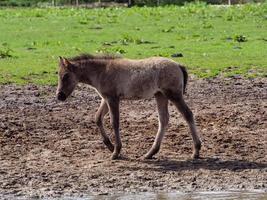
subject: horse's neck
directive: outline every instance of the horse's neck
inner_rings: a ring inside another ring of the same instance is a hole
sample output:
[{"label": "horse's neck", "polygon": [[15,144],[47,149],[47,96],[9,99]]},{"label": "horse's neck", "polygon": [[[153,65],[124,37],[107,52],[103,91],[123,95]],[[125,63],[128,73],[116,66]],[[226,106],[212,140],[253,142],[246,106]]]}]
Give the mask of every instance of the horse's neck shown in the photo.
[{"label": "horse's neck", "polygon": [[87,61],[86,65],[81,66],[77,72],[79,80],[79,82],[80,82],[91,85],[91,86],[96,87],[95,83],[99,81],[97,80],[100,74],[105,70],[107,63],[108,62],[103,61],[93,60],[88,62]]}]

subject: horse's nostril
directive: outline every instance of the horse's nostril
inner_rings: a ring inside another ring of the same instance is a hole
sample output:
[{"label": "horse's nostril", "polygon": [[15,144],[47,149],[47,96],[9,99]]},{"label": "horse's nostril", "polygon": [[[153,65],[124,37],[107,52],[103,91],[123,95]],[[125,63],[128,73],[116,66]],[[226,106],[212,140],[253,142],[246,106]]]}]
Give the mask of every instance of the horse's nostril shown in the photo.
[{"label": "horse's nostril", "polygon": [[61,101],[65,101],[66,100],[66,96],[63,92],[59,92],[57,96],[57,99]]}]

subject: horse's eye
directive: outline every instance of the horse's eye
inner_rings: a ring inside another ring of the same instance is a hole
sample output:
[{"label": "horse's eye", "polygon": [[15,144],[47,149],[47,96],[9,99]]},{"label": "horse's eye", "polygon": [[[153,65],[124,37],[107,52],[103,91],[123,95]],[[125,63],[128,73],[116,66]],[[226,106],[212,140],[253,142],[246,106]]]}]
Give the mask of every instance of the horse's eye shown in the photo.
[{"label": "horse's eye", "polygon": [[69,74],[65,74],[62,79],[63,82],[64,80],[64,82],[68,80],[69,78]]}]

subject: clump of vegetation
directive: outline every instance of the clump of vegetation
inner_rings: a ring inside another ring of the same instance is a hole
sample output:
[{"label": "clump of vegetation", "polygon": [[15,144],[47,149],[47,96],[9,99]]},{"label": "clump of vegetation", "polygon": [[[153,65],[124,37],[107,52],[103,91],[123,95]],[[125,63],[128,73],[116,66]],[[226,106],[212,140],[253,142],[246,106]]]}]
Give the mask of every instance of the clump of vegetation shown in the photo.
[{"label": "clump of vegetation", "polygon": [[2,50],[0,48],[0,59],[9,58],[13,57],[12,53],[11,55],[12,50],[9,48]]},{"label": "clump of vegetation", "polygon": [[84,25],[88,24],[88,20],[86,19],[80,19],[79,22],[80,24]]},{"label": "clump of vegetation", "polygon": [[124,34],[121,40],[119,41],[124,45],[128,45],[130,43],[134,43],[135,39],[129,35],[128,34]]},{"label": "clump of vegetation", "polygon": [[247,40],[246,36],[242,35],[235,35],[234,40],[238,42],[247,42]]},{"label": "clump of vegetation", "polygon": [[96,53],[100,53],[115,54],[124,54],[128,52],[126,50],[122,48],[117,46],[118,47],[101,47],[96,50]]},{"label": "clump of vegetation", "polygon": [[142,39],[144,38],[139,38],[133,37],[128,34],[124,34],[122,37],[122,38],[119,42],[123,45],[129,45],[131,43],[139,45],[142,44],[150,44],[155,43],[147,40]]},{"label": "clump of vegetation", "polygon": [[171,27],[163,29],[162,28],[162,32],[166,33],[173,32],[175,28],[176,27],[172,26]]}]

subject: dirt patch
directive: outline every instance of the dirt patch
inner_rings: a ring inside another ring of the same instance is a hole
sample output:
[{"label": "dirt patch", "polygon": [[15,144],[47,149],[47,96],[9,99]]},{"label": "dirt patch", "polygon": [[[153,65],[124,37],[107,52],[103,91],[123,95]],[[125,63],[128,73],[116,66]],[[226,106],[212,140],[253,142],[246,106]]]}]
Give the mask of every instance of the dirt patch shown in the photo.
[{"label": "dirt patch", "polygon": [[[123,101],[121,105],[121,131],[123,147],[122,154],[124,159],[115,161],[110,160],[111,153],[106,149],[101,140],[99,132],[94,121],[94,115],[101,100],[93,90],[85,86],[80,86],[69,100],[63,103],[57,102],[54,97],[55,87],[26,86],[22,87],[10,85],[0,86],[0,194],[7,195],[39,197],[69,196],[80,196],[90,194],[104,194],[117,192],[190,191],[205,191],[239,189],[249,190],[254,189],[262,189],[266,191],[267,178],[267,78],[250,80],[233,79],[191,80],[188,87],[186,100],[194,112],[204,145],[201,153],[202,159],[196,160],[191,160],[192,142],[185,122],[176,111],[174,106],[170,105],[170,112],[171,120],[160,152],[155,160],[147,161],[140,159],[151,147],[157,130],[157,116],[155,104],[155,100],[129,101]],[[108,116],[105,121],[107,127],[110,131]]]}]

